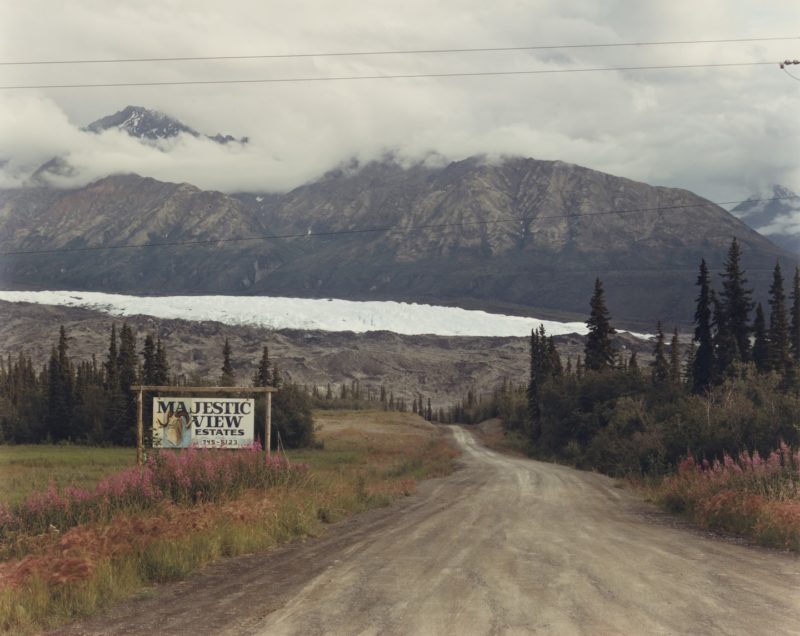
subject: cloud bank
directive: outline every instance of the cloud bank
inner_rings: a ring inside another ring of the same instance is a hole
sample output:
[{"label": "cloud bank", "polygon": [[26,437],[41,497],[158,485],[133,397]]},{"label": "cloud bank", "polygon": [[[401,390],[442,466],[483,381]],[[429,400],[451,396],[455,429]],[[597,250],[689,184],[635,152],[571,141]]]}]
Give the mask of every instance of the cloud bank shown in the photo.
[{"label": "cloud bank", "polygon": [[[684,187],[719,201],[743,198],[768,183],[782,183],[800,192],[797,150],[800,145],[800,85],[772,65],[734,68],[299,83],[0,91],[0,187],[22,186],[36,168],[53,157],[64,157],[75,171],[53,182],[62,188],[81,185],[111,173],[128,172],[225,191],[287,191],[354,157],[363,162],[390,154],[409,162],[434,156],[453,161],[473,154],[516,155],[563,160],[654,184]],[[263,3],[249,0],[180,2],[76,0],[61,7],[42,0],[31,0],[3,8],[1,60],[78,59],[483,47],[782,36],[798,33],[800,18],[794,2],[729,1],[645,3],[632,0],[605,2],[424,2],[384,3],[301,1]],[[530,70],[765,61],[796,57],[796,42],[609,48],[573,48],[539,51],[189,62],[1,67],[2,85],[204,80]],[[249,144],[221,146],[203,138],[181,137],[164,150],[146,145],[119,132],[85,133],[81,127],[130,103],[161,110],[205,134],[220,132],[251,139]]]}]

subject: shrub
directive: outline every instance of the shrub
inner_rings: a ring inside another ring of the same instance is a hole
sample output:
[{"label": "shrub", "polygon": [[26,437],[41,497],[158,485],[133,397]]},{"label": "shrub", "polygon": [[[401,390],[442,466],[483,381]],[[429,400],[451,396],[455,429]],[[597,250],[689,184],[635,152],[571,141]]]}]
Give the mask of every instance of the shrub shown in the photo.
[{"label": "shrub", "polygon": [[273,397],[272,432],[272,443],[274,447],[278,442],[277,436],[286,448],[299,448],[311,446],[314,440],[314,428],[310,398],[301,388],[294,384],[284,384]]}]

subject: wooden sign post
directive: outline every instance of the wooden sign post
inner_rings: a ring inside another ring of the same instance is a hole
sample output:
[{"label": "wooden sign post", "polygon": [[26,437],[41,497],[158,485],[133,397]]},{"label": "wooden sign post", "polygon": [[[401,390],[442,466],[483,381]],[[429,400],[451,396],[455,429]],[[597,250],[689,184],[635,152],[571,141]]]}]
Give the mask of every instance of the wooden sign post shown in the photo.
[{"label": "wooden sign post", "polygon": [[137,414],[137,427],[136,431],[137,447],[136,457],[138,466],[144,465],[144,436],[143,413],[143,395],[144,391],[165,392],[175,392],[207,394],[221,393],[228,394],[246,393],[255,394],[265,394],[266,398],[265,420],[264,422],[265,458],[269,459],[271,452],[271,395],[278,390],[274,387],[201,387],[179,386],[147,385],[131,385],[131,390],[136,392]]}]

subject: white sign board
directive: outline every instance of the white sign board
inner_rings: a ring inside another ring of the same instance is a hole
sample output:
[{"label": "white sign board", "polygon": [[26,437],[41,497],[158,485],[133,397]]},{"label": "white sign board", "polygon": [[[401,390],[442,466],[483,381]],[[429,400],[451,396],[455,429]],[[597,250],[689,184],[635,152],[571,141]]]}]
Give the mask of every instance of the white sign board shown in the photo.
[{"label": "white sign board", "polygon": [[205,397],[155,397],[153,401],[153,448],[184,448],[191,447],[230,448],[234,449],[252,445],[254,441],[254,399]]}]

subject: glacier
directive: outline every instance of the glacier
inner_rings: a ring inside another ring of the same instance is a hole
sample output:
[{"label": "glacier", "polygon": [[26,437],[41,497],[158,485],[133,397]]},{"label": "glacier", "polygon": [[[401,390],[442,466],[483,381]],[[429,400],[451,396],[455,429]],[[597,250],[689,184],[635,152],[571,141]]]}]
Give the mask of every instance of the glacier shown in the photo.
[{"label": "glacier", "polygon": [[120,317],[143,315],[164,319],[180,319],[194,321],[216,321],[229,325],[245,325],[273,329],[285,329],[362,332],[387,331],[405,335],[422,335],[500,337],[523,337],[543,325],[548,335],[587,334],[587,328],[584,322],[561,322],[489,313],[484,311],[392,301],[352,301],[337,299],[312,299],[283,297],[208,295],[188,296],[141,296],[79,291],[0,291],[0,299],[5,301],[85,308]]}]

